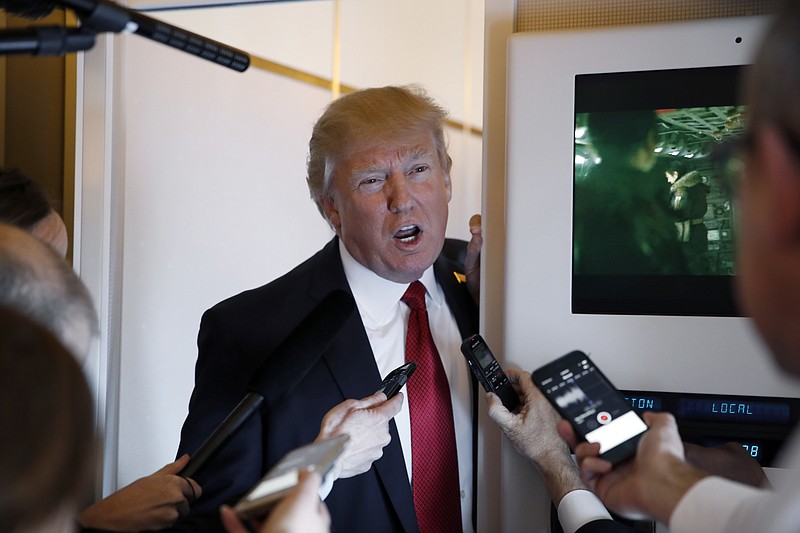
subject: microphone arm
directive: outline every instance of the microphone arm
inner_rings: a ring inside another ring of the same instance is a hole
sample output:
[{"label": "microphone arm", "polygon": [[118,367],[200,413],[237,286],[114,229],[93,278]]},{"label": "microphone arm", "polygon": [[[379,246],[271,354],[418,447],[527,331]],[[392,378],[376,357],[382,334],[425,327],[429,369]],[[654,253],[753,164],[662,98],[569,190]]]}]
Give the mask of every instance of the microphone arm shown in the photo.
[{"label": "microphone arm", "polygon": [[235,432],[260,408],[264,401],[264,397],[258,392],[248,392],[235,408],[231,411],[223,421],[203,443],[192,456],[190,460],[178,474],[184,477],[193,477],[222,444]]},{"label": "microphone arm", "polygon": [[5,30],[0,33],[0,55],[18,54],[49,55],[59,56],[71,52],[89,50],[95,45],[96,33],[86,28],[68,28],[56,26],[41,26],[25,29]]},{"label": "microphone arm", "polygon": [[[109,0],[54,0],[55,4],[73,10],[82,23],[78,29],[67,29],[55,27],[41,27],[33,32],[20,35],[5,31],[0,34],[0,53],[32,53],[36,55],[61,55],[67,52],[91,49],[94,44],[95,34],[108,32],[117,33],[125,32],[133,33],[213,62],[239,72],[245,71],[250,65],[250,56],[245,52],[208,38],[176,27],[121,6]],[[59,34],[62,29],[65,33]]]}]

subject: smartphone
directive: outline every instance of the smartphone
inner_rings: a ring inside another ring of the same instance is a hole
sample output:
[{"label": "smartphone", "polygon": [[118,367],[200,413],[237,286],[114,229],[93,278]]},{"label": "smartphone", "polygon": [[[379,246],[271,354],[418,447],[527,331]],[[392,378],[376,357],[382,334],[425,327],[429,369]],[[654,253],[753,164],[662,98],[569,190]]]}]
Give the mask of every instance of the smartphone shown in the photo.
[{"label": "smartphone", "polygon": [[277,502],[281,499],[298,483],[300,469],[308,469],[318,472],[323,479],[323,485],[327,475],[331,470],[336,460],[344,450],[349,437],[345,434],[312,443],[295,449],[287,454],[265,474],[259,482],[235,505],[234,509],[242,519],[259,518],[265,516]]},{"label": "smartphone", "polygon": [[584,352],[575,350],[532,372],[534,384],[538,387],[564,419],[569,421],[580,438],[587,441],[600,443],[600,457],[616,464],[634,456],[640,436],[648,429],[646,424],[632,408],[625,398],[611,383]]},{"label": "smartphone", "polygon": [[511,383],[494,356],[483,338],[478,333],[465,339],[461,345],[461,350],[465,357],[473,374],[487,392],[493,392],[499,396],[504,406],[510,411],[514,411],[519,405],[519,398]]},{"label": "smartphone", "polygon": [[399,390],[404,386],[408,379],[415,370],[417,366],[415,362],[409,362],[395,369],[386,376],[380,386],[375,393],[384,392],[389,400],[396,395]]}]

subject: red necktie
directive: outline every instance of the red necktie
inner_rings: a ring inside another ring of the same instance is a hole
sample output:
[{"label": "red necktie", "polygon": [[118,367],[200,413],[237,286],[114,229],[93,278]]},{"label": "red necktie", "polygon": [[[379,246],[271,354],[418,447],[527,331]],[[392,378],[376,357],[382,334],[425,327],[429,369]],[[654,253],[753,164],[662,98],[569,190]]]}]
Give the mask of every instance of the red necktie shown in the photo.
[{"label": "red necktie", "polygon": [[451,400],[448,382],[440,357],[431,335],[425,301],[426,289],[420,281],[414,281],[401,299],[410,309],[406,338],[406,361],[417,362],[416,372],[407,382],[408,403],[410,415],[412,451],[412,481],[413,497],[420,533],[449,533],[462,531],[457,453]]}]

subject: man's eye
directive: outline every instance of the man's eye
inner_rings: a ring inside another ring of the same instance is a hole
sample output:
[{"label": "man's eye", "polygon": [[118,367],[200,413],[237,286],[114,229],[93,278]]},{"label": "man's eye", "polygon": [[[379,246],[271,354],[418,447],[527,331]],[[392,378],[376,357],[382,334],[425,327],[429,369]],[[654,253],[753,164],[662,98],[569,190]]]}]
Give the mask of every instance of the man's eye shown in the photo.
[{"label": "man's eye", "polygon": [[363,178],[358,184],[358,189],[364,192],[370,193],[379,190],[382,186],[384,180],[378,177]]},{"label": "man's eye", "polygon": [[415,167],[414,166],[413,172],[418,173],[424,172],[429,169],[427,165],[420,165]]}]

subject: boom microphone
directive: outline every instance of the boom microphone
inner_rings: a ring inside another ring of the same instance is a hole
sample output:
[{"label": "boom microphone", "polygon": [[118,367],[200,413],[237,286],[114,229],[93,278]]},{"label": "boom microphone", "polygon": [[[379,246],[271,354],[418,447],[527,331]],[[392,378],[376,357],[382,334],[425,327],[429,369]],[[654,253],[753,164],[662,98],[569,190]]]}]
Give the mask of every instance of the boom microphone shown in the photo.
[{"label": "boom microphone", "polygon": [[48,16],[54,10],[56,6],[52,1],[44,0],[0,0],[0,8],[8,13],[28,19],[39,19]]},{"label": "boom microphone", "polygon": [[178,474],[184,477],[193,477],[221,445],[247,420],[260,408],[266,398],[272,402],[290,393],[305,376],[327,348],[352,314],[355,308],[355,303],[351,295],[343,291],[335,291],[328,294],[312,311],[266,359],[254,373],[249,385],[247,394],[191,457],[190,461]]},{"label": "boom microphone", "polygon": [[[21,53],[28,52],[40,55],[60,55],[67,52],[90,48],[94,42],[83,48],[87,40],[81,39],[79,44],[74,42],[74,34],[93,38],[97,34],[107,32],[124,32],[133,33],[240,72],[250,67],[250,57],[246,52],[208,38],[173,26],[124,7],[110,0],[0,0],[0,7],[11,13],[28,18],[40,18],[52,12],[55,7],[71,8],[80,20],[80,27],[69,31],[60,27],[61,33],[54,32],[52,28],[45,34],[38,32],[6,35],[0,50],[4,53]],[[31,40],[43,40],[44,44],[30,43]]]}]

